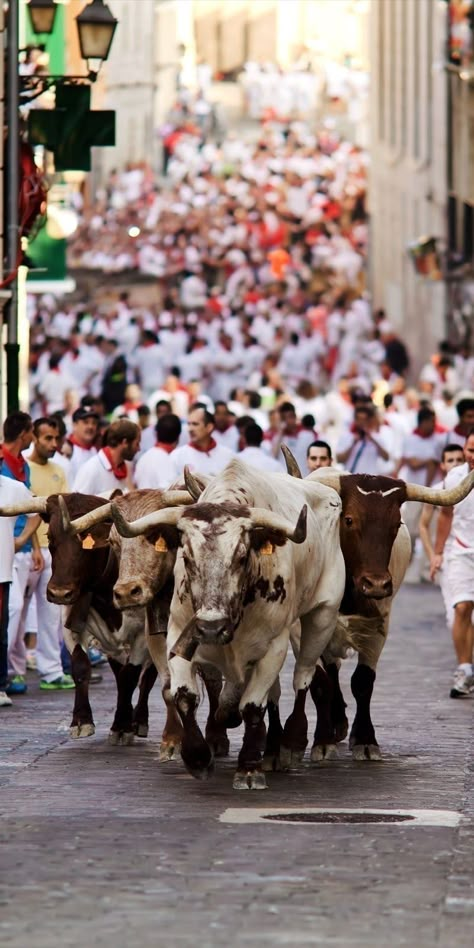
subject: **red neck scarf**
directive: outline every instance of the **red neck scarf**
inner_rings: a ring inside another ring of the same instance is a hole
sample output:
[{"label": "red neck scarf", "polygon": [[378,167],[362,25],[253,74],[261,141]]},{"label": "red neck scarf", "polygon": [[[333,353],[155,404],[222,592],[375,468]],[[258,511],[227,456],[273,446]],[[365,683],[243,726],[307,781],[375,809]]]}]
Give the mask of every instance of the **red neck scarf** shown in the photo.
[{"label": "red neck scarf", "polygon": [[174,449],[175,445],[173,444],[169,444],[158,441],[156,443],[156,447],[159,448],[168,454],[170,454]]},{"label": "red neck scarf", "polygon": [[14,455],[3,445],[2,448],[3,454],[3,458],[11,471],[15,479],[21,482],[26,482],[26,463],[21,454],[18,457]]},{"label": "red neck scarf", "polygon": [[109,447],[105,447],[101,450],[109,462],[111,466],[112,472],[117,479],[120,480],[127,478],[127,469],[125,461],[123,461],[117,466],[114,465],[113,459],[111,455],[111,451]]},{"label": "red neck scarf", "polygon": [[90,450],[94,447],[94,443],[87,444],[83,443],[73,434],[68,438],[70,445],[77,446],[84,450]]},{"label": "red neck scarf", "polygon": [[211,450],[218,446],[216,442],[212,436],[209,441],[209,446],[206,448],[200,446],[194,443],[189,442],[189,447],[190,447],[199,452],[209,454]]}]

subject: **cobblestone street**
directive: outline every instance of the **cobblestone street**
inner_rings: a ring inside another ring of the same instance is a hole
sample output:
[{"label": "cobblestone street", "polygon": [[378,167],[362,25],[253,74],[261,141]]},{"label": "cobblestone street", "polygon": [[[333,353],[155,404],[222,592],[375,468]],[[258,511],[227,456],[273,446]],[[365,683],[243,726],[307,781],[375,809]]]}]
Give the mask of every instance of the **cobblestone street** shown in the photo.
[{"label": "cobblestone street", "polygon": [[[453,658],[438,591],[425,586],[405,586],[396,602],[391,636],[380,663],[372,714],[384,756],[383,763],[353,763],[346,742],[339,747],[339,760],[317,767],[306,760],[299,773],[269,775],[266,793],[233,792],[232,778],[241,732],[232,731],[231,759],[218,762],[214,779],[204,784],[189,778],[179,761],[158,764],[158,744],[163,715],[159,689],[152,696],[151,738],[129,747],[110,747],[106,739],[114,702],[111,672],[104,670],[104,682],[91,690],[97,730],[95,737],[76,742],[68,739],[72,694],[43,694],[31,674],[28,694],[0,713],[0,748],[1,856],[0,945],[10,948],[156,946],[391,946],[469,948],[474,944],[474,701],[452,701],[448,697]],[[452,820],[441,817],[440,825],[395,824],[229,822],[228,808],[239,808],[242,820],[253,808],[299,809],[310,806],[324,808],[451,811]],[[349,680],[353,664],[348,660],[342,674],[344,693],[353,717]],[[291,668],[288,664],[284,685],[284,712],[291,699]]]}]

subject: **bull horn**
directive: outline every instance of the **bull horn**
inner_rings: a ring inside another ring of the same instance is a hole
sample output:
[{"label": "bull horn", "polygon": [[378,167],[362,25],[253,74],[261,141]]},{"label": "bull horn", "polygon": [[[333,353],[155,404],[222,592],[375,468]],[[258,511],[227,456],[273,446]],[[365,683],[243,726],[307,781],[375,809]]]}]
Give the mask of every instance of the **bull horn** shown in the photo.
[{"label": "bull horn", "polygon": [[167,490],[162,493],[160,500],[162,507],[175,507],[189,505],[194,502],[192,495],[190,497],[190,492],[179,490]]},{"label": "bull horn", "polygon": [[253,508],[251,511],[251,518],[252,526],[268,528],[273,530],[280,531],[285,535],[287,539],[295,543],[302,543],[306,539],[307,531],[307,506],[305,503],[301,510],[295,527],[285,518],[277,516],[271,511],[264,508]]},{"label": "bull horn", "polygon": [[341,484],[340,479],[346,472],[339,471],[335,470],[331,471],[331,468],[321,468],[311,473],[307,479],[311,482],[318,483],[331,488],[340,495],[341,491]]},{"label": "bull horn", "polygon": [[67,531],[75,535],[91,528],[111,517],[111,503],[109,502],[94,509],[74,520],[69,520]]},{"label": "bull horn", "polygon": [[189,493],[193,499],[193,501],[197,501],[200,497],[203,491],[203,489],[199,484],[194,476],[191,472],[188,465],[185,465],[184,470],[184,479],[186,487]]},{"label": "bull horn", "polygon": [[117,530],[120,535],[129,538],[144,534],[147,530],[161,525],[176,526],[182,514],[181,507],[169,507],[154,511],[132,522],[127,521],[120,509],[116,504],[112,503],[111,508],[112,516]]},{"label": "bull horn", "polygon": [[406,483],[407,500],[414,501],[419,501],[440,506],[451,506],[456,504],[463,500],[470,492],[474,485],[474,470],[456,486],[448,490],[441,490],[411,483]]},{"label": "bull horn", "polygon": [[23,514],[46,513],[48,497],[32,497],[31,499],[21,503],[3,506],[0,507],[0,516],[5,517],[15,517]]},{"label": "bull horn", "polygon": [[62,528],[65,533],[71,533],[71,522],[69,513],[64,499],[62,495],[58,495],[58,504],[60,513],[61,521]]},{"label": "bull horn", "polygon": [[298,464],[293,454],[287,445],[283,443],[281,446],[281,450],[283,454],[285,461],[288,474],[296,478],[302,479],[302,474]]}]

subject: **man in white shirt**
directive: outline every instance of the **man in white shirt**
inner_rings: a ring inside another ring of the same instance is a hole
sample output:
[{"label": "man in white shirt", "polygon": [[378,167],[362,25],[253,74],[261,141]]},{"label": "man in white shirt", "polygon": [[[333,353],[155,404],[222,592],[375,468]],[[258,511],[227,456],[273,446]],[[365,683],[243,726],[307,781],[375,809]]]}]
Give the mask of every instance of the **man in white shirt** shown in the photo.
[{"label": "man in white shirt", "polygon": [[217,444],[225,447],[234,452],[238,451],[239,434],[238,430],[233,422],[236,418],[232,418],[227,405],[225,401],[217,401],[214,406],[214,416],[215,424],[213,436]]},{"label": "man in white shirt", "polygon": [[354,412],[354,421],[349,431],[342,434],[337,445],[337,461],[342,464],[348,472],[374,475],[380,473],[380,463],[389,461],[389,453],[383,430],[379,430],[375,406],[369,402],[356,405]]},{"label": "man in white shirt", "polygon": [[245,445],[244,449],[236,456],[241,460],[259,470],[283,473],[283,466],[275,459],[262,450],[261,446],[263,439],[263,432],[261,428],[258,424],[251,422],[243,430],[242,438]]},{"label": "man in white shirt", "polygon": [[[474,681],[472,660],[474,639],[472,620],[472,613],[474,606],[474,492],[471,491],[463,501],[453,507],[442,507],[440,512],[434,548],[435,555],[432,561],[431,576],[443,565],[446,570],[446,583],[450,591],[451,603],[454,608],[454,619],[452,631],[453,641],[458,663],[449,697],[456,698],[469,697],[473,695]],[[466,438],[464,449],[465,464],[452,469],[448,474],[445,481],[446,489],[454,487],[474,469],[474,432]],[[449,535],[453,538],[445,564],[442,563]]]},{"label": "man in white shirt", "polygon": [[96,495],[103,492],[118,489],[125,491],[133,487],[131,476],[131,462],[140,448],[140,431],[139,426],[127,419],[122,419],[111,424],[105,432],[104,445],[101,450],[81,467],[76,476],[73,483],[73,491]]},{"label": "man in white shirt", "polygon": [[72,414],[73,429],[72,433],[67,440],[72,452],[70,459],[70,470],[69,479],[72,484],[81,466],[97,454],[97,450],[94,445],[97,434],[99,417],[96,411],[92,407],[84,406],[76,409]]},{"label": "man in white shirt", "polygon": [[155,489],[166,490],[174,480],[174,466],[171,454],[177,446],[181,432],[181,422],[177,415],[168,412],[158,420],[156,427],[156,444],[140,456],[137,463],[134,476],[136,487],[140,489]]},{"label": "man in white shirt", "polygon": [[[429,407],[423,407],[418,412],[416,429],[404,439],[402,450],[403,455],[399,463],[400,477],[407,481],[425,486],[430,486],[439,468],[443,443],[446,439],[446,435],[437,433],[435,429],[436,417],[434,411]],[[421,551],[420,547],[418,526],[423,504],[417,502],[404,505],[402,515],[410,534],[414,551],[413,562],[419,560]],[[421,576],[423,566],[423,562],[419,561],[419,570]],[[418,580],[415,574],[414,581]],[[417,567],[415,573],[419,571]]]},{"label": "man in white shirt", "polygon": [[[21,535],[15,538],[14,529],[17,517],[0,517],[0,707],[9,707],[12,703],[6,692],[7,683],[8,619],[9,610],[8,605],[10,586],[12,581],[14,557],[15,553],[34,533],[40,521],[38,515],[30,516]],[[0,475],[0,507],[23,504],[27,505],[32,499],[30,491],[20,482]]]},{"label": "man in white shirt", "polygon": [[176,449],[171,456],[174,467],[174,479],[182,478],[185,465],[189,466],[191,472],[209,475],[214,475],[222,471],[235,456],[228,448],[218,445],[213,437],[214,425],[214,416],[197,402],[190,408],[188,419],[189,444]]},{"label": "man in white shirt", "polygon": [[315,431],[306,429],[298,422],[294,405],[290,402],[284,402],[279,406],[280,426],[280,432],[272,438],[272,453],[274,458],[279,457],[281,444],[284,443],[289,447],[295,458],[299,466],[301,471],[305,471],[307,451],[310,444],[314,441],[315,435]]}]

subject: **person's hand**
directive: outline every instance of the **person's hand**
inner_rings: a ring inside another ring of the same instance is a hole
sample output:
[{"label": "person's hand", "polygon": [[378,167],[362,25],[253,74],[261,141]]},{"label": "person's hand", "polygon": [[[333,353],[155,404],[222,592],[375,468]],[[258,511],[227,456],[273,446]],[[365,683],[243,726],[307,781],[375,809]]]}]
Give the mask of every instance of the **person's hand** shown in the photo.
[{"label": "person's hand", "polygon": [[41,572],[44,567],[44,560],[40,550],[35,548],[32,552],[32,564],[34,572]]},{"label": "person's hand", "polygon": [[436,574],[442,567],[443,555],[441,554],[434,554],[430,559],[430,577],[431,581],[434,581]]}]

